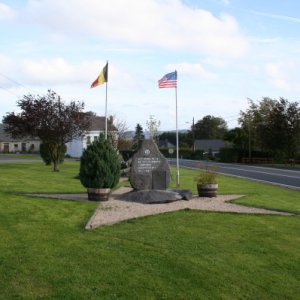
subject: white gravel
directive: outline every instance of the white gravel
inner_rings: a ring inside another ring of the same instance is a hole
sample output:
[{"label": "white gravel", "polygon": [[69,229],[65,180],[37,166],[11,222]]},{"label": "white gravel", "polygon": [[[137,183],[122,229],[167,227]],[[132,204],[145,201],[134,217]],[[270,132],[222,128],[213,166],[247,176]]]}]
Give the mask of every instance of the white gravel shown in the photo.
[{"label": "white gravel", "polygon": [[114,224],[125,220],[137,218],[145,216],[153,215],[185,209],[191,209],[207,211],[230,212],[252,214],[265,214],[288,215],[292,215],[292,214],[247,206],[239,205],[226,202],[227,201],[242,197],[245,195],[219,195],[214,198],[202,198],[195,196],[189,201],[182,200],[164,204],[144,204],[133,202],[129,202],[116,199],[122,194],[131,191],[131,189],[122,187],[111,194],[109,201],[104,202],[100,202],[95,212],[85,227],[89,230],[101,226]]}]

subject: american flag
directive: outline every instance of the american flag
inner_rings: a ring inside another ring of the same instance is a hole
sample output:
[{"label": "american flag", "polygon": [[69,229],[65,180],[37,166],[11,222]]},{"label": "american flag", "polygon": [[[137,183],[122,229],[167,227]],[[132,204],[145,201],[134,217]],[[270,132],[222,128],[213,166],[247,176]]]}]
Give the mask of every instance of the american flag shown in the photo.
[{"label": "american flag", "polygon": [[177,71],[176,71],[169,73],[163,76],[158,82],[159,89],[160,88],[177,88]]}]

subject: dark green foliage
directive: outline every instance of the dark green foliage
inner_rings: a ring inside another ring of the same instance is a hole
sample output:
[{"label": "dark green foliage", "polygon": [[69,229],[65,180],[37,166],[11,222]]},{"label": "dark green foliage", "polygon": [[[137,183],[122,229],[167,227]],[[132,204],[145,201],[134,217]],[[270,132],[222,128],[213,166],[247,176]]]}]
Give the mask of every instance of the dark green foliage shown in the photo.
[{"label": "dark green foliage", "polygon": [[40,146],[40,154],[42,158],[46,165],[51,165],[52,162],[57,160],[59,163],[59,164],[63,163],[65,156],[65,155],[67,148],[65,145],[56,145],[55,150],[52,144],[46,143],[42,143]]},{"label": "dark green foliage", "polygon": [[113,147],[110,140],[106,140],[102,134],[97,141],[95,141],[86,148],[83,153],[81,157],[80,164],[80,171],[79,175],[82,185],[88,188],[113,188],[119,182],[120,172],[120,162],[117,153]]},{"label": "dark green foliage", "polygon": [[[179,147],[181,148],[188,147],[192,147],[193,143],[193,135],[192,131],[187,131],[189,132],[180,132],[178,133]],[[166,141],[174,145],[175,147],[176,143],[176,132],[174,131],[170,131],[172,132],[163,132],[163,133],[159,135],[159,141],[162,142],[166,142]]]},{"label": "dark green foliage", "polygon": [[128,161],[131,157],[132,159],[132,157],[135,152],[136,151],[130,150],[121,150],[119,151],[122,156],[125,162],[126,161]]},{"label": "dark green foliage", "polygon": [[221,148],[220,151],[220,161],[223,162],[240,162],[241,158],[240,155],[241,153],[242,152],[237,149],[233,148]]},{"label": "dark green foliage", "polygon": [[[189,148],[180,148],[179,151],[179,157],[185,159],[194,159],[196,160],[203,159],[203,150],[198,149],[193,152],[193,150]],[[173,149],[173,153],[171,155],[169,152],[169,148],[163,147],[162,147],[158,149],[160,150],[160,151],[165,157],[170,158],[176,158],[176,148]]]},{"label": "dark green foliage", "polygon": [[198,139],[223,139],[224,136],[227,131],[227,124],[226,122],[223,118],[219,117],[215,117],[210,115],[207,115],[197,122],[194,126],[194,130],[195,138]]},{"label": "dark green foliage", "polygon": [[282,97],[278,100],[265,97],[259,103],[255,103],[253,100],[249,99],[249,107],[246,111],[241,111],[239,121],[243,130],[247,133],[248,145],[251,151],[256,150],[267,152],[269,152],[276,161],[281,162],[288,158],[293,158],[300,146],[300,111],[299,102],[290,102]]},{"label": "dark green foliage", "polygon": [[143,130],[142,126],[138,123],[136,126],[135,133],[135,135],[133,139],[134,143],[133,141],[133,149],[136,150],[140,148],[142,142],[145,138],[143,131]]},{"label": "dark green foliage", "polygon": [[49,147],[48,149],[47,144],[43,143],[41,144],[40,145],[40,153],[41,157],[45,163],[47,165],[51,165],[51,157],[49,151]]}]

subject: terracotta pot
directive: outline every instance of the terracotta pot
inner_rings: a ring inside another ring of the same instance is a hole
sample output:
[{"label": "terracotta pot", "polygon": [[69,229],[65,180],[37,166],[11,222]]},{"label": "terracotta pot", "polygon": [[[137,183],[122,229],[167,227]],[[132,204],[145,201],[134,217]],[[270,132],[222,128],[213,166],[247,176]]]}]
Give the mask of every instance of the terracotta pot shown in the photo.
[{"label": "terracotta pot", "polygon": [[215,197],[217,196],[218,184],[197,184],[198,193],[199,197]]},{"label": "terracotta pot", "polygon": [[88,196],[88,200],[97,201],[107,201],[109,200],[109,196],[111,191],[111,189],[107,188],[87,188]]}]

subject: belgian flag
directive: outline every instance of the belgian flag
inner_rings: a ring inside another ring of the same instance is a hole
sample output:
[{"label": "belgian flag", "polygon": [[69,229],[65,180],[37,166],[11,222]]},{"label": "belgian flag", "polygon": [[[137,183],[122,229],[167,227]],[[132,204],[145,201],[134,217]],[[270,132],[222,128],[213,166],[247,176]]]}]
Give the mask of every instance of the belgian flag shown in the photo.
[{"label": "belgian flag", "polygon": [[107,83],[108,75],[108,61],[100,74],[94,82],[92,83],[91,88],[93,88],[97,86],[105,83],[106,81]]}]

